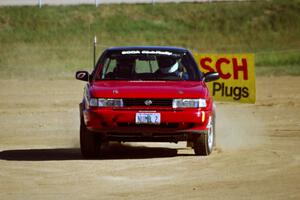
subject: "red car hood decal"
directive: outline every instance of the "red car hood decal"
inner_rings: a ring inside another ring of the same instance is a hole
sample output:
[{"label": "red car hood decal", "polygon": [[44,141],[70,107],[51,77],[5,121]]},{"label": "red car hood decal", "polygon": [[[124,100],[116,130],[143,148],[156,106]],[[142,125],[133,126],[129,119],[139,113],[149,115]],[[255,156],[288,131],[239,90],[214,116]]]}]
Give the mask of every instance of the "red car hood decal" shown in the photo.
[{"label": "red car hood decal", "polygon": [[92,84],[90,88],[91,96],[99,98],[205,98],[208,94],[208,90],[204,82],[198,81],[97,81]]}]

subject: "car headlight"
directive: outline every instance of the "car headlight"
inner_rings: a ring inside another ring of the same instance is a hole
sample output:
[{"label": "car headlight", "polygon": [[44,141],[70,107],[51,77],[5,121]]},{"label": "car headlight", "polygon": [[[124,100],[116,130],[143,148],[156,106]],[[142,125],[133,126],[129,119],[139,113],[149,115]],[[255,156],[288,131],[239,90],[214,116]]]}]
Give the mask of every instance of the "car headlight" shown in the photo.
[{"label": "car headlight", "polygon": [[89,101],[89,106],[97,107],[98,105],[98,99],[94,98],[90,98]]},{"label": "car headlight", "polygon": [[205,108],[207,106],[206,101],[206,99],[174,99],[172,105],[173,108]]},{"label": "car headlight", "polygon": [[123,107],[123,100],[121,99],[112,99],[98,98],[100,99],[96,98],[92,98],[89,100],[89,104],[90,106],[99,107]]}]

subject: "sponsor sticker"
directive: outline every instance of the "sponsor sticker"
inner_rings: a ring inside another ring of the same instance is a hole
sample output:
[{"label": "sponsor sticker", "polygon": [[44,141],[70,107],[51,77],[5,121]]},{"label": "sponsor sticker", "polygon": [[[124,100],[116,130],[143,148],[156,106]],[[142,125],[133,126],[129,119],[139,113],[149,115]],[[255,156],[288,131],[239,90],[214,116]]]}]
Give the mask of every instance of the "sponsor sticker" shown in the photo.
[{"label": "sponsor sticker", "polygon": [[218,72],[220,76],[220,79],[216,81],[210,82],[208,84],[210,91],[215,100],[220,101],[229,101],[247,103],[255,103],[256,99],[255,69],[254,64],[254,54],[202,54],[193,52],[194,56],[197,62],[200,69],[203,73],[212,72]]},{"label": "sponsor sticker", "polygon": [[132,50],[134,51],[123,51],[120,53],[124,55],[139,54],[146,54],[161,55],[169,55],[167,56],[173,55],[173,53],[168,51],[153,51],[145,50],[141,51],[137,50]]}]

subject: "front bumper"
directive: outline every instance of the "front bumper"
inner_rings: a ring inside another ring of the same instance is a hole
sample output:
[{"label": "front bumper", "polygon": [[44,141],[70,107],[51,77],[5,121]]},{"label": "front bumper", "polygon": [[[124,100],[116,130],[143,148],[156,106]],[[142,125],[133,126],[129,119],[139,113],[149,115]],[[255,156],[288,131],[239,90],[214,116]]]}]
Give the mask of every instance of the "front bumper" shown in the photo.
[{"label": "front bumper", "polygon": [[[117,109],[107,108],[91,108],[87,109],[83,109],[82,113],[84,121],[88,129],[97,132],[110,139],[124,141],[142,141],[170,141],[170,139],[176,141],[187,140],[192,134],[199,133],[206,133],[208,124],[210,120],[212,112],[210,110],[192,109],[177,109],[155,108],[148,109],[138,108],[121,108]],[[135,124],[135,114],[141,112],[153,112],[160,113],[161,117],[161,123],[157,125]]]}]

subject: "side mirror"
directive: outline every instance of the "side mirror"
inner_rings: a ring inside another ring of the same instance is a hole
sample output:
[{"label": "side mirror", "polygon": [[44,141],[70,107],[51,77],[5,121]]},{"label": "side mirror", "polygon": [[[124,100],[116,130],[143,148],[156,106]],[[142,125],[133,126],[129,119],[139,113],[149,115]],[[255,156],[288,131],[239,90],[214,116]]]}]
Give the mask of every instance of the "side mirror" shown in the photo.
[{"label": "side mirror", "polygon": [[75,75],[75,78],[79,80],[85,81],[89,81],[89,73],[86,71],[77,71]]},{"label": "side mirror", "polygon": [[209,82],[219,79],[220,77],[218,72],[209,72],[205,74],[204,73],[203,81],[208,82]]}]

